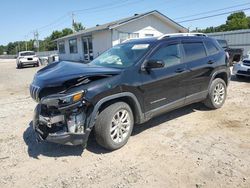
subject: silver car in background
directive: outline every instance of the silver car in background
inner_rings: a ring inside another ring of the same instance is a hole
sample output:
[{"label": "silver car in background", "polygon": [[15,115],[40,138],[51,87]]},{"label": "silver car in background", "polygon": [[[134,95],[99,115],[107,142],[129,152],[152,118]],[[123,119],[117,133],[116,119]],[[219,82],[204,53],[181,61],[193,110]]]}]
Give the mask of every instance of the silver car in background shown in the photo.
[{"label": "silver car in background", "polygon": [[34,51],[22,51],[18,53],[18,56],[16,60],[17,68],[21,68],[27,65],[39,66],[39,59],[36,55]]},{"label": "silver car in background", "polygon": [[250,59],[243,59],[245,60],[238,62],[240,63],[234,64],[233,69],[233,74],[237,75],[235,76],[239,78],[246,77],[250,77]]}]

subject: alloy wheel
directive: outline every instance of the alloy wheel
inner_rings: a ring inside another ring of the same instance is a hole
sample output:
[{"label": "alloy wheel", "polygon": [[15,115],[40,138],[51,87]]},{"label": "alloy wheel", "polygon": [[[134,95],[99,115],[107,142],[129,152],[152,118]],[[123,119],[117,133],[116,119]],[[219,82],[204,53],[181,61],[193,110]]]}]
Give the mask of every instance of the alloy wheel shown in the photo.
[{"label": "alloy wheel", "polygon": [[111,138],[114,142],[118,144],[124,141],[127,137],[128,136],[131,125],[131,121],[130,116],[128,111],[124,109],[122,109],[117,112],[112,119],[110,129],[110,134]]},{"label": "alloy wheel", "polygon": [[223,103],[225,96],[225,87],[222,83],[218,83],[215,87],[213,93],[213,97],[214,103],[217,105],[221,105],[219,104]]}]

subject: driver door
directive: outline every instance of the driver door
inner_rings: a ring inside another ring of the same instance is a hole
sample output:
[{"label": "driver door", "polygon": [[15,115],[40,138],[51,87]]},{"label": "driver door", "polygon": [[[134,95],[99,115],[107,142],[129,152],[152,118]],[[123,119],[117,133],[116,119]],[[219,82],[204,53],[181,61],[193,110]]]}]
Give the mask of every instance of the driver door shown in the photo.
[{"label": "driver door", "polygon": [[180,42],[163,43],[159,46],[149,56],[145,62],[148,60],[159,60],[164,63],[164,67],[147,70],[142,73],[142,81],[141,90],[143,91],[144,99],[144,107],[146,115],[153,116],[161,113],[168,110],[168,109],[176,106],[180,106],[184,104],[186,93],[186,88],[184,82],[187,77],[187,67],[183,62],[181,49]]}]

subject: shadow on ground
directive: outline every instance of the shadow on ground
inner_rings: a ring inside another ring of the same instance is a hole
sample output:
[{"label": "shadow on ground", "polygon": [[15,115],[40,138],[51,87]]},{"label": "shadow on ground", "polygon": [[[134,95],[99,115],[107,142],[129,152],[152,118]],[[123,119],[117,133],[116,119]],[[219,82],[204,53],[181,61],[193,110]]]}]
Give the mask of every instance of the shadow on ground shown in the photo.
[{"label": "shadow on ground", "polygon": [[41,155],[47,156],[50,157],[54,157],[73,156],[81,156],[81,155],[83,152],[84,148],[81,146],[74,146],[74,147],[45,142],[37,142],[35,134],[32,127],[32,123],[31,121],[28,127],[23,134],[23,138],[28,147],[28,153],[30,157],[37,158],[38,160],[38,156]]},{"label": "shadow on ground", "polygon": [[[23,138],[28,147],[28,152],[29,156],[38,159],[38,156],[41,155],[49,157],[53,157],[74,156],[81,156],[85,150],[83,146],[68,146],[51,143],[45,142],[37,142],[36,139],[32,126],[32,122],[31,121],[28,128],[27,128],[23,134]],[[135,125],[131,136],[135,136],[146,130],[147,130],[156,126],[163,123],[174,119],[191,113],[197,110],[200,111],[207,111],[208,109],[203,105],[199,103],[196,103],[165,114],[155,118],[143,124],[139,125]],[[86,147],[87,150],[96,154],[101,154],[111,152],[107,150],[98,145],[94,137],[94,135],[93,130],[89,137],[87,148]]]}]

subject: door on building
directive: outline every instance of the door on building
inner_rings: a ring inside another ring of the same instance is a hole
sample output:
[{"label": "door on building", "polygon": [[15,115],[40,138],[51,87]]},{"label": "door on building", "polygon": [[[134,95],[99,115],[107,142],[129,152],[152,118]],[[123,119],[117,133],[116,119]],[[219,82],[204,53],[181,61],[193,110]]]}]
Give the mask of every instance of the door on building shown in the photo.
[{"label": "door on building", "polygon": [[92,38],[90,37],[83,37],[82,39],[83,43],[83,47],[84,59],[85,61],[89,61],[93,60],[93,51]]}]

